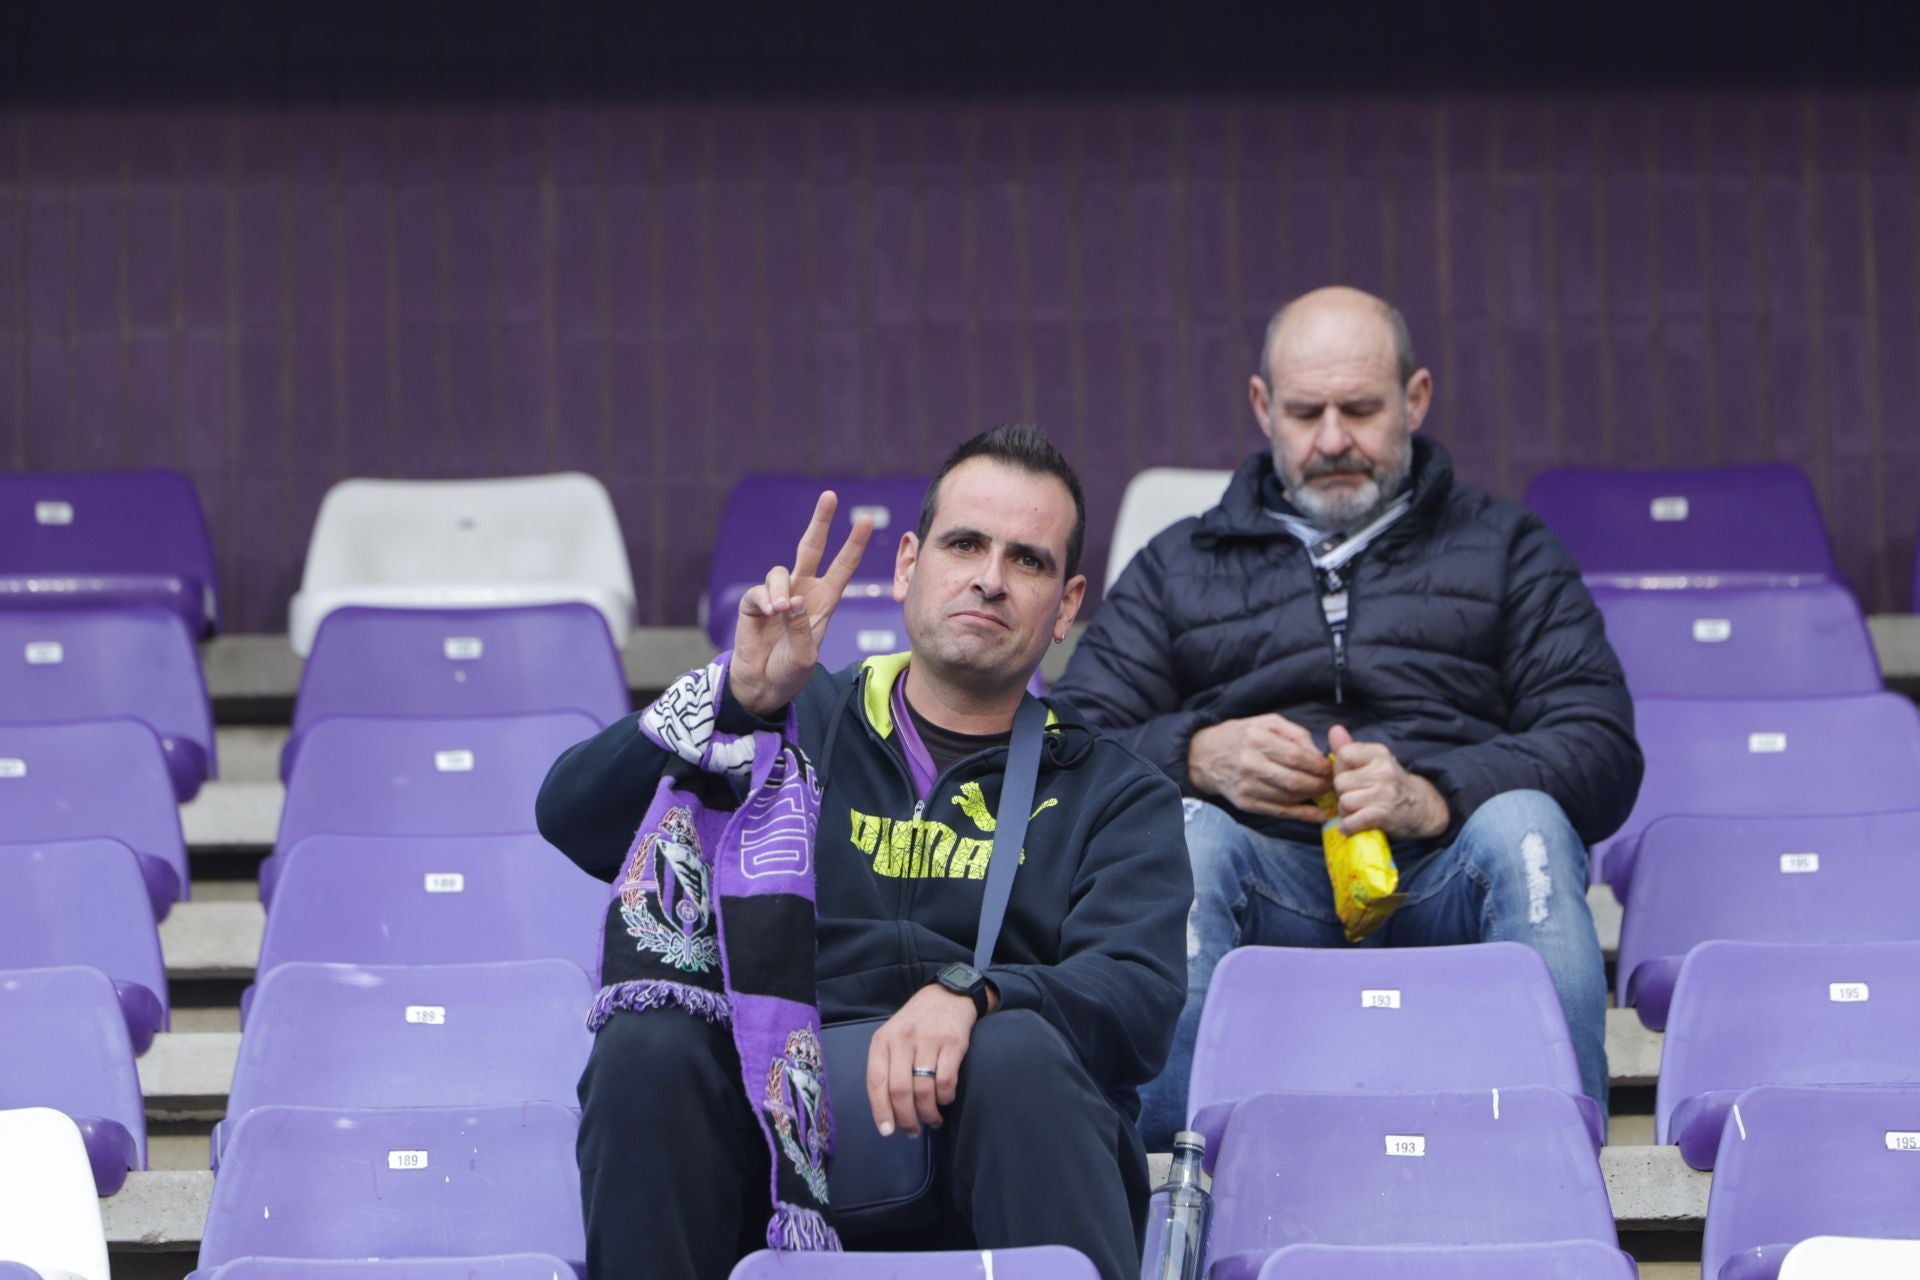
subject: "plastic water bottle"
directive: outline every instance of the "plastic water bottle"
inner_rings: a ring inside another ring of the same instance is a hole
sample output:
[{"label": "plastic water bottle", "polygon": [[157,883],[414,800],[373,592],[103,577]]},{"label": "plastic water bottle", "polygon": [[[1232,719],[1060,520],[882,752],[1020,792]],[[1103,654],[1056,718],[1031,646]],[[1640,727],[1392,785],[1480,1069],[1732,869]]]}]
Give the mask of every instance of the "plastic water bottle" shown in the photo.
[{"label": "plastic water bottle", "polygon": [[1210,1213],[1210,1194],[1202,1184],[1202,1167],[1205,1149],[1204,1135],[1189,1131],[1178,1132],[1173,1139],[1173,1159],[1167,1181],[1153,1193],[1149,1206],[1146,1244],[1143,1255],[1142,1280],[1198,1280]]}]

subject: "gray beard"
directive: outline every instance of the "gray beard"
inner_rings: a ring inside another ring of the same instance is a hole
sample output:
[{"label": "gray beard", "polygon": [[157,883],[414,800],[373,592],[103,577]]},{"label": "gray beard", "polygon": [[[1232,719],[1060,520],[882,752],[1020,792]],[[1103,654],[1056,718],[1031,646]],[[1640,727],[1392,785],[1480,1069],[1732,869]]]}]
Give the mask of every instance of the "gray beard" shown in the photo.
[{"label": "gray beard", "polygon": [[1307,519],[1326,532],[1347,535],[1365,527],[1382,514],[1407,486],[1411,467],[1411,449],[1399,465],[1386,475],[1372,477],[1359,489],[1346,493],[1325,494],[1314,490],[1305,482],[1284,489],[1287,500]]}]

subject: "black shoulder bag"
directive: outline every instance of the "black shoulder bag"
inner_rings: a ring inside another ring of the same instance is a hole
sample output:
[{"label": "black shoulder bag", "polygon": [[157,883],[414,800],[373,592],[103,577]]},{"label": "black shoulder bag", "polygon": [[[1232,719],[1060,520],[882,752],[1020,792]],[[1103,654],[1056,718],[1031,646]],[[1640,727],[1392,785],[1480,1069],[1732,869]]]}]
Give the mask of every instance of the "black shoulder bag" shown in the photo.
[{"label": "black shoulder bag", "polygon": [[[899,1133],[883,1139],[872,1123],[865,1088],[870,1041],[886,1018],[870,1018],[823,1028],[823,1055],[835,1123],[835,1152],[828,1171],[830,1209],[837,1228],[850,1235],[910,1229],[928,1224],[939,1212],[930,1195],[934,1179],[934,1131],[925,1131],[917,1142]],[[975,969],[986,973],[1005,917],[1033,803],[1046,720],[1045,704],[1028,694],[1016,712],[995,824],[993,856],[989,860],[973,963]]]}]

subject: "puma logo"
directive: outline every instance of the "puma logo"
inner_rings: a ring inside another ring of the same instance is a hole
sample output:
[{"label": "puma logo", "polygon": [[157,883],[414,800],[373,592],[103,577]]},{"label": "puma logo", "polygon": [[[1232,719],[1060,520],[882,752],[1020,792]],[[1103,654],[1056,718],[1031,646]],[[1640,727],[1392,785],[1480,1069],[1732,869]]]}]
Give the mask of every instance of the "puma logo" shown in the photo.
[{"label": "puma logo", "polygon": [[[988,809],[979,782],[971,781],[963,784],[959,795],[950,798],[950,802],[959,807],[980,831],[992,834],[997,826],[995,815]],[[1030,816],[1030,821],[1046,810],[1058,804],[1057,798],[1049,798],[1042,802]]]}]

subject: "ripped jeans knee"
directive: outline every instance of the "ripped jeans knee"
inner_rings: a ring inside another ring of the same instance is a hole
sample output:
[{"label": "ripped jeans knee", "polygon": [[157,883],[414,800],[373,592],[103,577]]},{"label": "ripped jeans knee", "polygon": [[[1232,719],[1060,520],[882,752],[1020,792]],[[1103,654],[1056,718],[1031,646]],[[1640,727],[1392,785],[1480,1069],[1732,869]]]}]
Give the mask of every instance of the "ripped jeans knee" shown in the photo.
[{"label": "ripped jeans knee", "polygon": [[1479,807],[1463,827],[1455,845],[1469,871],[1501,905],[1532,927],[1548,924],[1563,895],[1578,895],[1583,909],[1588,877],[1588,851],[1557,802],[1542,791],[1519,790],[1500,793]]}]

